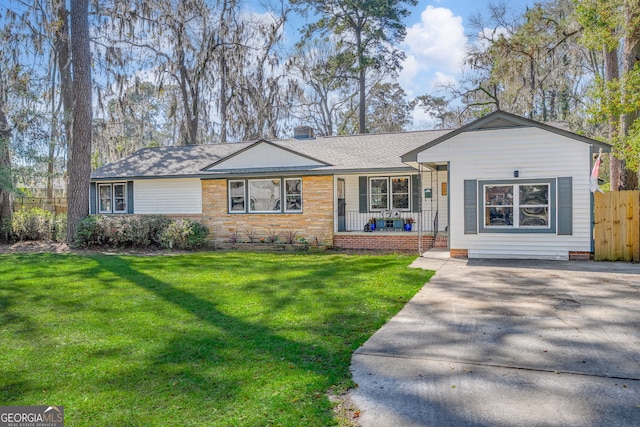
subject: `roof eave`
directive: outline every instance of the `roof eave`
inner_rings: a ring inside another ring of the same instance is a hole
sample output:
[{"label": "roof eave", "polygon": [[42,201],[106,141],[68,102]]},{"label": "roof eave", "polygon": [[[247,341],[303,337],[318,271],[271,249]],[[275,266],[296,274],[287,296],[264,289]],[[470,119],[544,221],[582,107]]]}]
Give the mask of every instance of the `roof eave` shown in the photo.
[{"label": "roof eave", "polygon": [[[515,124],[520,127],[535,127],[573,139],[593,146],[598,149],[602,148],[603,152],[611,152],[611,145],[565,130],[539,122],[502,111],[495,111],[477,120],[448,133],[401,156],[402,163],[413,163],[417,162],[418,154],[460,134],[464,132],[501,129],[501,127],[495,127],[486,129],[482,129],[483,126],[490,122],[500,118],[505,119]],[[503,130],[509,127],[502,127]]]}]

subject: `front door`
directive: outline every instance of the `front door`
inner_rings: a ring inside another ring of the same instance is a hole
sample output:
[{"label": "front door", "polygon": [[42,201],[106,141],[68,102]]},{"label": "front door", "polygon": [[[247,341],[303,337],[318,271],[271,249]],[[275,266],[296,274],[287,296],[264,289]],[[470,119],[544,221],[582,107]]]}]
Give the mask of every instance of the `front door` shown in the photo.
[{"label": "front door", "polygon": [[346,231],[346,213],[345,190],[345,180],[341,178],[338,178],[337,183],[337,191],[338,213],[338,231]]}]

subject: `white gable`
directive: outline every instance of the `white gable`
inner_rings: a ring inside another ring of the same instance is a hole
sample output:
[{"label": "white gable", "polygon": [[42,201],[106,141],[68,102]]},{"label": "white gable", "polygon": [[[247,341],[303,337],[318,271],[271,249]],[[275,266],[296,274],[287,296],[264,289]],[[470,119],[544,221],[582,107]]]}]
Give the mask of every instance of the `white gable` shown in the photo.
[{"label": "white gable", "polygon": [[318,161],[294,152],[282,148],[270,143],[261,142],[253,145],[247,149],[229,157],[206,169],[210,171],[237,169],[246,169],[302,167],[325,166],[325,164]]}]

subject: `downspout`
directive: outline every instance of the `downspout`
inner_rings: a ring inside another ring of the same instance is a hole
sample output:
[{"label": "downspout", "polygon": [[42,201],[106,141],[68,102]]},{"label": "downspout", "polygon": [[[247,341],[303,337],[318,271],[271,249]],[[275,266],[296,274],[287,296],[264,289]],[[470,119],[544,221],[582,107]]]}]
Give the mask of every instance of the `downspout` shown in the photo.
[{"label": "downspout", "polygon": [[423,207],[422,196],[423,188],[422,180],[423,178],[423,167],[421,163],[418,163],[418,198],[418,219],[417,223],[418,229],[418,252],[421,257],[423,253],[422,241],[422,237]]},{"label": "downspout", "polygon": [[[594,211],[595,207],[594,202],[594,192],[590,191],[590,223],[591,225],[589,229],[590,231],[590,251],[592,254],[595,253],[595,243],[594,236],[595,218]],[[593,158],[594,156],[593,146],[590,146],[589,151],[589,176],[591,180]],[[596,184],[598,178],[596,176]]]},{"label": "downspout", "polygon": [[[438,167],[439,166],[435,165],[436,187],[435,185],[436,208],[436,213],[433,219],[434,237],[434,246],[435,248],[438,231],[439,208],[439,184],[440,186],[439,180],[439,176]],[[432,201],[434,196],[434,190],[432,187]]]}]

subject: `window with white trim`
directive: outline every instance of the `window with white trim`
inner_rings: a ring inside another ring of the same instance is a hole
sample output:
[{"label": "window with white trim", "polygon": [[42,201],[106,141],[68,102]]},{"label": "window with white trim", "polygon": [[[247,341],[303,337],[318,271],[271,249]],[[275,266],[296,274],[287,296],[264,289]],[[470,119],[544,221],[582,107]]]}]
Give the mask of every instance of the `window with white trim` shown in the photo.
[{"label": "window with white trim", "polygon": [[270,178],[268,179],[250,179],[228,180],[228,201],[229,213],[301,213],[303,208],[302,193],[302,178]]},{"label": "window with white trim", "polygon": [[249,212],[256,213],[273,213],[281,211],[281,179],[257,179],[248,181],[249,203]]},{"label": "window with white trim", "polygon": [[550,185],[545,183],[484,185],[484,228],[535,228],[550,229]]},{"label": "window with white trim", "polygon": [[229,212],[246,212],[246,186],[244,180],[229,180]]},{"label": "window with white trim", "polygon": [[108,184],[98,184],[98,212],[102,214],[113,213],[127,213],[127,187],[126,183],[112,183]]},{"label": "window with white trim", "polygon": [[285,207],[285,212],[293,212],[298,213],[302,211],[302,179],[298,178],[293,179],[284,179],[285,187],[285,198],[286,202]]},{"label": "window with white trim", "polygon": [[394,210],[406,211],[410,211],[410,198],[411,194],[410,187],[410,177],[405,176],[399,177],[373,177],[369,179],[369,207],[370,211]]}]

